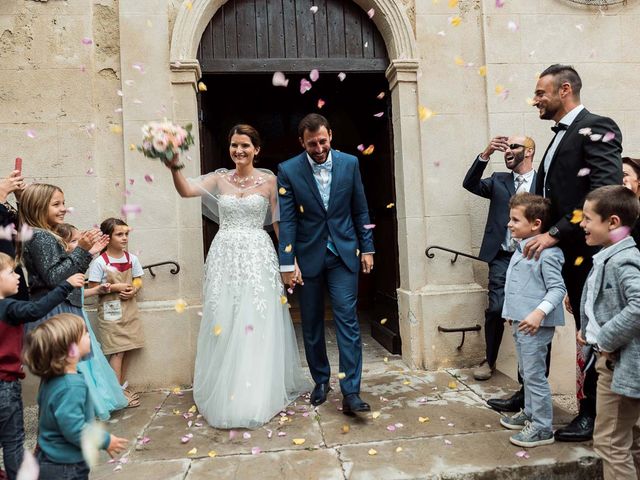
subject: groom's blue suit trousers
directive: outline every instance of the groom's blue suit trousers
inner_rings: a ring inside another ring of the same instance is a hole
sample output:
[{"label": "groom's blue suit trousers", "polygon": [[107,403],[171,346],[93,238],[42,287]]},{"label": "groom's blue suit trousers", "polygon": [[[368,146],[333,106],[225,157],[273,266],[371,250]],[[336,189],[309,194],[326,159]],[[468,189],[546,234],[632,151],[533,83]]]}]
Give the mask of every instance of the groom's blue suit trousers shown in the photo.
[{"label": "groom's blue suit trousers", "polygon": [[317,384],[329,382],[331,371],[326,349],[324,322],[324,298],[325,286],[328,291],[331,302],[339,352],[339,371],[345,374],[345,378],[340,380],[341,394],[346,395],[360,392],[362,364],[362,349],[357,311],[358,272],[351,272],[340,258],[327,249],[325,253],[324,268],[317,277],[305,277],[302,270],[304,285],[298,287],[306,357],[313,379]]}]

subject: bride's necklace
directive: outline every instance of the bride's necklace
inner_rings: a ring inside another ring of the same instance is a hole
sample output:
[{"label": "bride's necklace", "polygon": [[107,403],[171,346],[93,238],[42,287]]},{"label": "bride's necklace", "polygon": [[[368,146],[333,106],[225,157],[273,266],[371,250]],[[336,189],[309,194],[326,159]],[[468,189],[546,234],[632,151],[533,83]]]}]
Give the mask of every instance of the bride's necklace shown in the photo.
[{"label": "bride's necklace", "polygon": [[243,188],[245,187],[247,182],[255,179],[254,175],[252,174],[242,177],[238,175],[237,171],[232,174],[231,178],[232,182],[236,184],[240,187]]}]

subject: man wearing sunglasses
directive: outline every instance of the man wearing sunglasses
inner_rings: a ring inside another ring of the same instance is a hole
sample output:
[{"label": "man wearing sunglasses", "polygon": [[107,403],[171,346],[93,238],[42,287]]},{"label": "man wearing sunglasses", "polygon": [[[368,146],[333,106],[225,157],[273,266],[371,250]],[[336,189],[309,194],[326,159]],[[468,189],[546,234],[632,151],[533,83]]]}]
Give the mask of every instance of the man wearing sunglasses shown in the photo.
[{"label": "man wearing sunglasses", "polygon": [[[507,268],[515,247],[507,227],[509,220],[509,199],[517,192],[527,191],[531,192],[535,191],[535,173],[532,166],[535,149],[535,143],[531,138],[523,136],[498,136],[493,138],[483,152],[477,157],[467,173],[463,182],[463,187],[472,193],[491,200],[479,257],[489,264],[489,274],[488,291],[489,303],[485,313],[485,329],[486,357],[479,367],[474,370],[473,375],[478,380],[486,380],[490,378],[494,370],[504,330],[504,321],[501,314],[504,300],[504,287]],[[509,172],[494,172],[490,177],[482,178],[491,156],[496,151],[503,152],[505,165]],[[519,391],[505,408],[513,408],[516,412],[524,402],[524,393]],[[497,400],[502,403],[508,400]]]}]

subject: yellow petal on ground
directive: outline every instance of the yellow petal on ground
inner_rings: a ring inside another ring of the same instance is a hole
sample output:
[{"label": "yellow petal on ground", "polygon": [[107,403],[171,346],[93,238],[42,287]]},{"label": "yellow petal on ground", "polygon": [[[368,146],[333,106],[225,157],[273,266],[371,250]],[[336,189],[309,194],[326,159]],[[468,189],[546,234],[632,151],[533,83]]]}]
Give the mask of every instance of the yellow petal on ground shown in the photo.
[{"label": "yellow petal on ground", "polygon": [[458,385],[457,386],[457,382],[452,380],[448,384],[448,388],[452,389],[456,389]]},{"label": "yellow petal on ground", "polygon": [[304,207],[301,205],[300,204],[299,209],[300,213],[304,213]]},{"label": "yellow petal on ground", "polygon": [[193,455],[197,454],[198,449],[194,447],[194,448],[187,452],[187,455]]},{"label": "yellow petal on ground", "polygon": [[176,394],[180,394],[181,392],[181,388],[179,387],[175,387],[172,389],[172,393]]},{"label": "yellow petal on ground", "polygon": [[377,411],[373,411],[375,412],[372,412],[372,417],[373,419],[377,419],[379,416],[380,418],[381,412]]},{"label": "yellow petal on ground", "polygon": [[222,331],[222,327],[219,325],[215,325],[213,329],[213,333],[215,336],[219,336],[220,335]]},{"label": "yellow petal on ground", "polygon": [[115,134],[121,134],[123,130],[121,125],[113,124],[109,126],[111,132]]},{"label": "yellow petal on ground", "polygon": [[207,91],[207,87],[205,83],[203,82],[198,82],[198,89],[200,92],[204,92]]},{"label": "yellow petal on ground", "polygon": [[450,17],[450,24],[455,27],[459,26],[462,20],[460,16]]},{"label": "yellow petal on ground", "polygon": [[347,375],[343,372],[339,372],[338,375],[337,375],[339,379],[344,379],[346,376]]},{"label": "yellow petal on ground", "polygon": [[430,421],[429,417],[421,417],[421,415],[418,419],[420,423],[425,423]]},{"label": "yellow petal on ground", "polygon": [[208,452],[208,456],[211,458],[212,458],[216,457],[217,453],[215,450],[212,450]]},{"label": "yellow petal on ground", "polygon": [[306,439],[302,438],[294,438],[293,440],[293,444],[296,445],[303,445],[306,441]]},{"label": "yellow petal on ground", "polygon": [[487,69],[486,65],[484,65],[479,67],[478,72],[480,76],[485,77],[487,73]]},{"label": "yellow petal on ground", "polygon": [[582,256],[580,256],[575,259],[574,264],[575,266],[579,266],[583,263],[584,259]]},{"label": "yellow petal on ground", "polygon": [[181,413],[182,412],[178,409],[173,409],[173,411],[172,411],[174,415],[180,415]]},{"label": "yellow petal on ground", "polygon": [[197,408],[194,404],[193,406],[189,408],[188,412],[191,413],[196,413],[197,409]]},{"label": "yellow petal on ground", "polygon": [[184,312],[187,306],[187,303],[182,299],[178,299],[175,304],[174,307],[175,311],[180,314]]},{"label": "yellow petal on ground", "polygon": [[394,203],[390,203],[385,207],[389,209],[394,207],[395,205]]},{"label": "yellow petal on ground", "polygon": [[384,318],[380,320],[380,324],[382,325],[386,324],[388,320],[387,318]]},{"label": "yellow petal on ground", "polygon": [[583,218],[583,214],[582,210],[578,209],[574,209],[572,213],[572,217],[570,221],[571,223],[576,224],[581,222]]},{"label": "yellow petal on ground", "polygon": [[141,279],[139,278],[134,278],[132,282],[132,284],[135,288],[139,289],[142,288],[143,283]]},{"label": "yellow petal on ground", "polygon": [[396,453],[400,453],[403,449],[402,447],[397,447],[395,450]]},{"label": "yellow petal on ground", "polygon": [[412,383],[408,380],[406,380],[402,383],[405,385],[409,385]]},{"label": "yellow petal on ground", "polygon": [[292,250],[292,246],[293,245],[289,244],[284,248],[284,252],[286,253],[290,253]]},{"label": "yellow petal on ground", "polygon": [[368,451],[368,455],[372,456],[377,455],[377,451],[373,448]]},{"label": "yellow petal on ground", "polygon": [[350,429],[350,426],[347,424],[343,424],[342,429],[342,433],[345,434],[349,433]]},{"label": "yellow petal on ground", "polygon": [[384,357],[383,359],[384,363],[388,363],[388,357]]},{"label": "yellow petal on ground", "polygon": [[282,295],[280,298],[281,304],[283,304],[283,305],[287,303],[287,301],[288,301],[286,296]]},{"label": "yellow petal on ground", "polygon": [[454,59],[455,64],[459,66],[463,66],[465,63],[463,59],[459,56],[456,56]]}]

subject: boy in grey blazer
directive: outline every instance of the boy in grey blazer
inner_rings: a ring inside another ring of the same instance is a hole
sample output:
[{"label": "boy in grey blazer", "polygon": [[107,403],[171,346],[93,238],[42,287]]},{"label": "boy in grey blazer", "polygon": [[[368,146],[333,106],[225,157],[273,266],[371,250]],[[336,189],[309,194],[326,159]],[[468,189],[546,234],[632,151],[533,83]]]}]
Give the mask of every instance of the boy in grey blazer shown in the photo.
[{"label": "boy in grey blazer", "polygon": [[523,250],[527,242],[545,231],[550,213],[550,201],[530,193],[517,193],[510,201],[510,220],[508,226],[513,237],[518,243],[507,270],[505,288],[505,299],[502,315],[511,324],[517,352],[520,373],[524,381],[525,409],[510,417],[502,417],[500,422],[505,428],[521,431],[510,437],[511,443],[523,447],[533,447],[554,443],[552,427],[552,400],[550,387],[545,373],[547,352],[555,331],[555,327],[564,325],[564,313],[561,305],[567,291],[561,274],[565,256],[557,246],[543,250],[538,260],[523,255]]},{"label": "boy in grey blazer", "polygon": [[581,328],[577,335],[578,342],[592,346],[596,353],[596,370],[599,374],[597,386],[597,412],[594,430],[594,450],[603,459],[604,480],[640,479],[640,428],[638,424],[640,417],[640,254],[633,239],[629,234],[640,213],[640,205],[636,196],[623,186],[605,186],[592,191],[585,198],[581,226],[584,230],[587,245],[604,247],[593,258],[593,265],[582,293],[581,304]]}]

